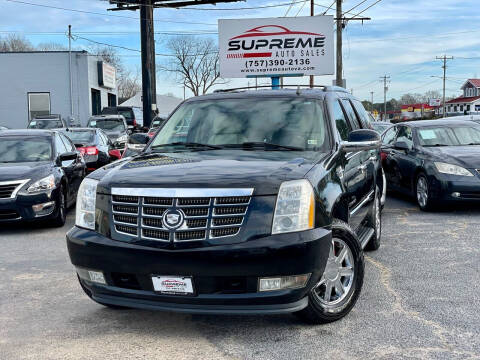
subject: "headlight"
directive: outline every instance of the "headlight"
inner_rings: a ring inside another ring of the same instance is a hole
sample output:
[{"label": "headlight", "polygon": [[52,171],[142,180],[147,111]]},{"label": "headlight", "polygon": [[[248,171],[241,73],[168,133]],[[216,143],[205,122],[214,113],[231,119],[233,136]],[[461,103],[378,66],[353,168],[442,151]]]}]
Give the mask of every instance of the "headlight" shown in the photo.
[{"label": "headlight", "polygon": [[27,190],[29,193],[33,193],[42,191],[51,190],[55,188],[55,179],[54,175],[50,175],[48,176],[43,178],[35,182],[31,185],[29,186]]},{"label": "headlight", "polygon": [[471,172],[464,168],[456,165],[440,162],[434,162],[435,166],[440,173],[462,176],[474,176]]},{"label": "headlight", "polygon": [[306,179],[301,180],[288,181],[281,184],[278,195],[275,210],[272,228],[272,234],[302,231],[314,228],[314,220],[315,206],[313,189],[310,183]]},{"label": "headlight", "polygon": [[119,137],[116,140],[116,142],[120,142],[119,143],[123,142],[127,142],[128,138],[128,136],[127,135],[123,135]]},{"label": "headlight", "polygon": [[98,181],[93,179],[85,178],[81,184],[78,192],[76,206],[76,225],[80,227],[95,230],[95,218],[96,196],[96,192]]}]

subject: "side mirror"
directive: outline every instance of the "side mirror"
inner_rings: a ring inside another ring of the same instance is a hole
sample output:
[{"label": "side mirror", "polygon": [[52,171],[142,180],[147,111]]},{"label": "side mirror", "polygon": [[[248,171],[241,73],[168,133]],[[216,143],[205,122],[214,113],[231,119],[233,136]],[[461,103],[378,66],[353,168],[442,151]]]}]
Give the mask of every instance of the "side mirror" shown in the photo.
[{"label": "side mirror", "polygon": [[380,135],[376,131],[368,129],[360,129],[352,131],[349,135],[348,141],[341,143],[341,148],[345,153],[362,151],[369,150],[379,149],[381,144]]},{"label": "side mirror", "polygon": [[112,150],[110,150],[109,153],[110,157],[114,159],[121,159],[122,156],[120,150],[116,149]]},{"label": "side mirror", "polygon": [[394,143],[394,149],[399,150],[406,151],[410,150],[410,149],[407,143],[403,141],[398,141]]},{"label": "side mirror", "polygon": [[62,162],[64,161],[68,161],[77,159],[78,154],[76,153],[78,152],[66,152],[68,153],[64,153],[59,156],[59,160]]},{"label": "side mirror", "polygon": [[127,129],[126,133],[129,135],[131,135],[133,132],[133,130],[131,129]]}]

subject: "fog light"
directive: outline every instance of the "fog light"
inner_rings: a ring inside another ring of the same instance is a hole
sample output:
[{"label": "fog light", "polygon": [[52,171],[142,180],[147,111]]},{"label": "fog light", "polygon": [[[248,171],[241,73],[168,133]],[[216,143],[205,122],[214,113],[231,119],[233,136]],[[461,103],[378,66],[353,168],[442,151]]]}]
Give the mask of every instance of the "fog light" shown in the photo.
[{"label": "fog light", "polygon": [[453,197],[459,198],[461,195],[459,192],[454,192],[451,194],[452,196]]},{"label": "fog light", "polygon": [[33,205],[32,208],[35,213],[36,216],[42,216],[50,214],[53,212],[55,206],[55,202],[53,201],[44,203],[41,204]]},{"label": "fog light", "polygon": [[99,271],[83,269],[77,267],[76,269],[77,273],[81,279],[93,282],[102,284],[106,284],[105,278],[104,277],[103,272]]},{"label": "fog light", "polygon": [[265,278],[259,278],[259,292],[268,291],[272,291],[286,289],[296,289],[305,287],[309,279],[311,274],[302,274],[304,275],[284,276]]}]

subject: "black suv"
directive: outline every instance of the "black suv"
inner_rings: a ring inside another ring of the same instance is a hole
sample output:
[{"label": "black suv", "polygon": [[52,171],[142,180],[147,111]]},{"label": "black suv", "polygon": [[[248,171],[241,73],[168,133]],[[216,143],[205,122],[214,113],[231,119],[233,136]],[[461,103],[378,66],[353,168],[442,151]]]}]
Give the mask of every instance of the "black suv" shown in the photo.
[{"label": "black suv", "polygon": [[320,89],[292,90],[226,91],[187,100],[171,116],[140,155],[115,162],[92,173],[82,183],[77,203],[76,226],[67,233],[68,250],[83,289],[96,302],[111,307],[130,307],[196,313],[265,314],[294,312],[307,321],[315,323],[331,322],[345,316],[355,304],[362,287],[364,272],[363,248],[378,249],[380,242],[381,224],[379,203],[382,186],[378,134],[367,128],[367,115],[361,103],[342,88],[324,87]]}]

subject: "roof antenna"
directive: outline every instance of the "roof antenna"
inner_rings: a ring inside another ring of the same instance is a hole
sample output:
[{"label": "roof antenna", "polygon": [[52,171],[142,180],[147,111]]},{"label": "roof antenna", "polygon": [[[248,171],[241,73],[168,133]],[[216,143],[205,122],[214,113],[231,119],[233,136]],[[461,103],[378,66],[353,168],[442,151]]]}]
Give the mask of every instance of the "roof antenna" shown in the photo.
[{"label": "roof antenna", "polygon": [[296,95],[301,95],[300,87],[298,84],[297,88]]}]

